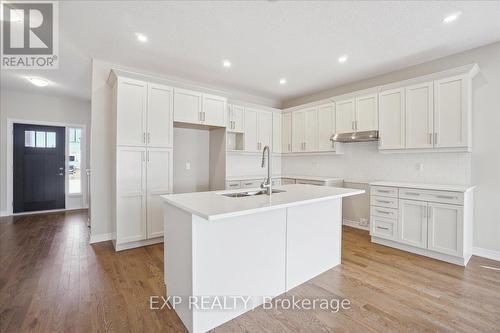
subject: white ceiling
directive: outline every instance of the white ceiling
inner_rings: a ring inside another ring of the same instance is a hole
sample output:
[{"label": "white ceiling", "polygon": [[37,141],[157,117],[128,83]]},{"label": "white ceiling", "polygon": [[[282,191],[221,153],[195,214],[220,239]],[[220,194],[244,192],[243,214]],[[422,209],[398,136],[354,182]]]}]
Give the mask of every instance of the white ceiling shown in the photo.
[{"label": "white ceiling", "polygon": [[[215,88],[239,91],[281,101],[316,92],[361,79],[424,62],[500,40],[500,1],[402,1],[398,2],[308,1],[229,1],[212,2],[164,1],[69,1],[60,3],[60,69],[35,72],[55,83],[43,90],[90,100],[92,57],[135,68],[205,84]],[[42,91],[27,82],[23,76],[34,75],[33,71],[3,70],[1,80],[2,88]],[[463,12],[458,21],[448,25],[442,23],[443,16],[457,11]],[[142,44],[133,36],[137,31],[149,36],[149,42]],[[348,54],[348,61],[342,65],[337,62],[338,56]],[[222,59],[230,59],[232,66],[229,70],[222,67]],[[282,86],[278,81],[286,76],[288,83]]]}]

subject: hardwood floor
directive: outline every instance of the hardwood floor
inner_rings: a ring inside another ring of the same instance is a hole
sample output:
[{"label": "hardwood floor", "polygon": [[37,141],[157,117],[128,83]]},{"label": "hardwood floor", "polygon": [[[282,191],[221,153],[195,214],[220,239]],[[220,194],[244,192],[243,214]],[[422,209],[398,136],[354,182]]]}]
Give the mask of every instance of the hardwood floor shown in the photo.
[{"label": "hardwood floor", "polygon": [[[85,212],[74,212],[1,218],[0,227],[0,332],[184,332],[185,328],[175,313],[169,309],[149,310],[149,296],[164,295],[163,276],[163,245],[157,245],[116,253],[110,241],[89,246]],[[321,309],[311,310],[258,309],[249,312],[215,329],[215,332],[446,332],[500,332],[500,263],[474,256],[466,269],[461,267],[370,243],[367,232],[344,227],[342,265],[333,269],[294,289],[286,296],[349,299],[352,308],[334,313]]]}]

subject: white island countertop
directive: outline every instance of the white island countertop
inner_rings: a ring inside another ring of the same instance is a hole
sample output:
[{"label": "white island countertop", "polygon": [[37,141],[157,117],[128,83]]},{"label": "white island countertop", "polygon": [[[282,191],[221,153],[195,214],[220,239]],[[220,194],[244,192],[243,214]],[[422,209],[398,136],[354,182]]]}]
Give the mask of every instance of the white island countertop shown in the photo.
[{"label": "white island countertop", "polygon": [[243,197],[227,197],[220,194],[225,193],[233,193],[250,191],[253,189],[200,192],[165,195],[161,196],[166,202],[181,209],[211,221],[231,217],[238,216],[260,212],[312,203],[337,198],[341,198],[361,194],[365,192],[365,190],[297,184],[272,187],[276,189],[284,190],[286,192],[274,193],[270,196],[264,194],[255,196]]}]

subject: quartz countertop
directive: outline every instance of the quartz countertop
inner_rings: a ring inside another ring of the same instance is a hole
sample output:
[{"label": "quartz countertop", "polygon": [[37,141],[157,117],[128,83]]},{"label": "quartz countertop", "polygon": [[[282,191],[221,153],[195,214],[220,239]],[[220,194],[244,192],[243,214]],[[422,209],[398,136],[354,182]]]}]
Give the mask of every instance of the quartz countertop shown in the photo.
[{"label": "quartz countertop", "polygon": [[227,197],[220,194],[225,193],[233,193],[249,191],[254,189],[199,192],[179,194],[162,195],[163,200],[172,205],[208,220],[215,220],[283,208],[313,203],[331,199],[340,198],[361,194],[365,192],[364,190],[344,188],[329,187],[301,184],[293,184],[273,187],[275,189],[283,190],[286,192],[274,193],[270,196],[264,195],[244,197]]},{"label": "quartz countertop", "polygon": [[[276,175],[272,175],[272,178],[280,178],[299,179],[306,180],[323,181],[327,182],[332,181],[343,181],[343,178],[326,176],[314,176],[294,175],[290,175],[286,174],[278,175],[274,174]],[[266,175],[251,175],[249,176],[231,176],[226,178],[227,181],[252,180],[250,179],[262,179],[266,178]]]},{"label": "quartz countertop", "polygon": [[465,192],[473,189],[475,186],[465,185],[457,185],[435,184],[429,184],[419,183],[405,182],[383,181],[379,181],[375,182],[371,182],[368,184],[375,186],[399,187],[406,188],[437,190],[446,191],[461,192]]}]

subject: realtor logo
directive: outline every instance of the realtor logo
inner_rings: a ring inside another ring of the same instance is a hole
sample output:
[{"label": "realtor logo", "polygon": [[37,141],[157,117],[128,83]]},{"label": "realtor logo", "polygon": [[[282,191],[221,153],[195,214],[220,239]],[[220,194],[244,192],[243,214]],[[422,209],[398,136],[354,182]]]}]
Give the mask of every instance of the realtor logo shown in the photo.
[{"label": "realtor logo", "polygon": [[35,2],[17,1],[5,1],[1,3],[2,29],[2,36],[1,69],[58,69],[58,3],[55,1],[39,1]]}]

